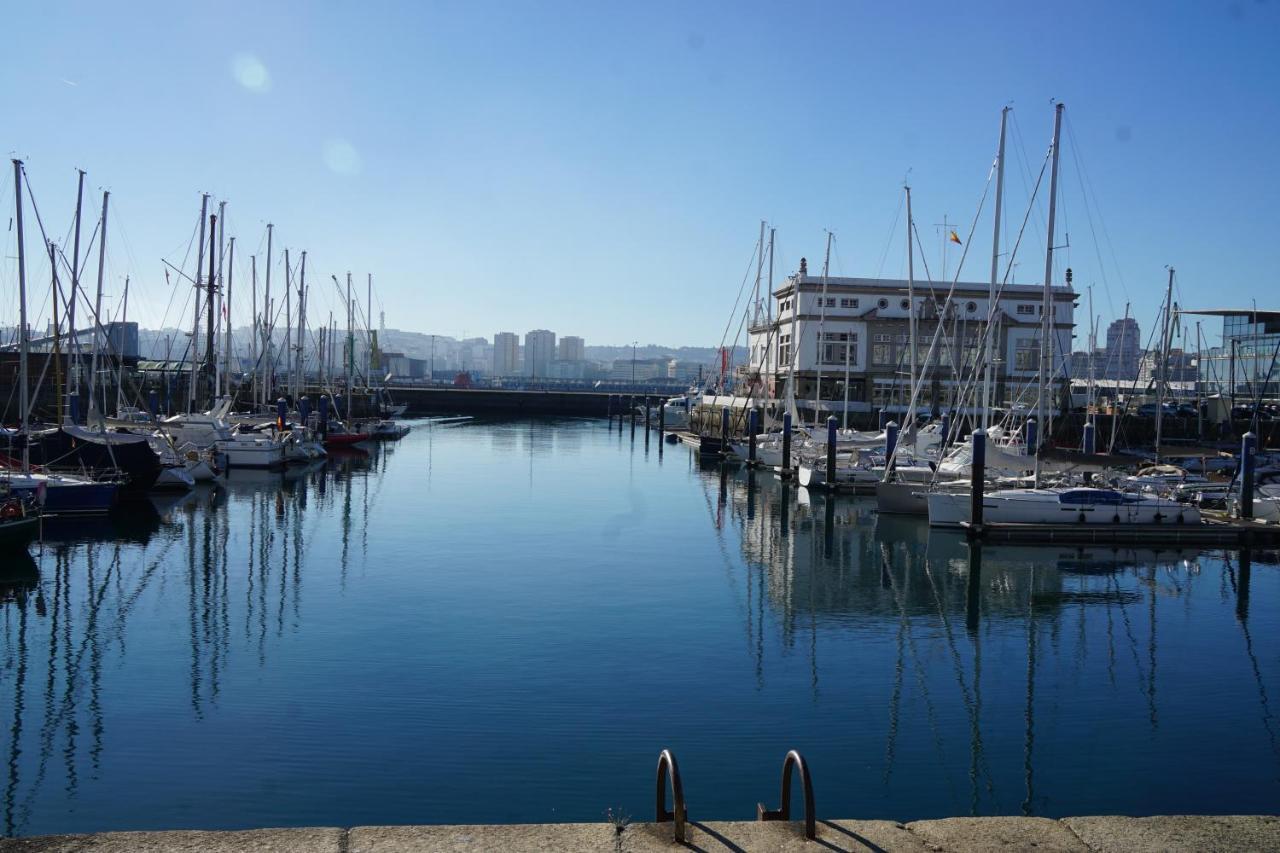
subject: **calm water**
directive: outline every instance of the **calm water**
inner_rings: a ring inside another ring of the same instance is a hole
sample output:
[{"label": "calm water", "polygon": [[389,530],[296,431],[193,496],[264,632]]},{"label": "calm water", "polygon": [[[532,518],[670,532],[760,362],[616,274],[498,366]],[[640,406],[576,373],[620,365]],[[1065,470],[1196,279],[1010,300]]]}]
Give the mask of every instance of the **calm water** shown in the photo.
[{"label": "calm water", "polygon": [[226,488],[61,532],[26,564],[5,558],[0,596],[0,710],[4,833],[272,825],[601,820],[609,807],[649,820],[656,752],[670,746],[679,758],[693,818],[753,818],[756,800],[774,800],[781,757],[792,746],[809,757],[822,816],[911,818],[960,814],[1273,812],[1280,799],[1280,571],[1274,557],[1256,552],[1247,568],[1236,554],[986,547],[974,578],[966,545],[912,520],[877,519],[865,502],[784,493],[775,478],[701,469],[684,446],[664,446],[597,421],[421,424],[401,443],[285,475],[236,473]]}]

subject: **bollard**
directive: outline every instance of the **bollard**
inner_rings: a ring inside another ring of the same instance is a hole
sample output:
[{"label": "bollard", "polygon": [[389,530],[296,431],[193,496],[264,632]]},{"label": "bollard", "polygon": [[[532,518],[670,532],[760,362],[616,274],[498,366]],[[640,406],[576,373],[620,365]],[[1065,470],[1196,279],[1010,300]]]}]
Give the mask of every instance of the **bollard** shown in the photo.
[{"label": "bollard", "polygon": [[899,433],[899,425],[894,421],[890,421],[886,423],[885,432],[886,435],[885,448],[886,467],[891,466],[893,457],[895,452]]},{"label": "bollard", "polygon": [[1241,460],[1240,467],[1240,484],[1239,517],[1243,519],[1253,519],[1254,478],[1256,435],[1252,432],[1246,432],[1242,438]]},{"label": "bollard", "polygon": [[287,402],[283,397],[279,397],[276,403],[276,426],[278,431],[284,431],[287,417]]},{"label": "bollard", "polygon": [[310,398],[304,395],[299,398],[298,403],[299,414],[302,425],[305,427],[309,424],[309,418],[311,410]]},{"label": "bollard", "polygon": [[749,415],[748,438],[748,461],[750,465],[754,466],[757,459],[757,434],[759,426],[759,409],[754,407],[750,411]]},{"label": "bollard", "polygon": [[327,438],[330,408],[330,399],[328,395],[322,395],[319,404],[319,421],[318,426],[322,440]]},{"label": "bollard", "polygon": [[783,478],[790,477],[791,459],[792,427],[792,417],[790,411],[784,413],[783,418],[783,432],[782,463],[781,468]]},{"label": "bollard", "polygon": [[826,466],[824,481],[827,487],[833,491],[836,487],[836,456],[837,434],[837,420],[834,415],[827,418],[827,433]]},{"label": "bollard", "polygon": [[156,420],[159,412],[159,392],[154,388],[148,391],[148,400],[150,412],[153,422]]},{"label": "bollard", "polygon": [[721,409],[721,453],[726,455],[729,451],[730,413],[728,407]]},{"label": "bollard", "polygon": [[1036,455],[1038,444],[1038,423],[1034,417],[1028,419],[1025,425],[1026,447],[1026,455],[1031,456]]},{"label": "bollard", "polygon": [[879,410],[878,417],[878,429],[882,431],[886,428],[889,418],[887,410],[883,408]]},{"label": "bollard", "polygon": [[980,429],[974,431],[971,435],[972,450],[971,471],[971,509],[970,530],[974,533],[980,535],[983,522],[983,501],[985,481],[985,468],[986,432]]},{"label": "bollard", "polygon": [[1083,453],[1091,455],[1096,452],[1096,431],[1094,422],[1090,421],[1085,423],[1083,427],[1082,448]]}]

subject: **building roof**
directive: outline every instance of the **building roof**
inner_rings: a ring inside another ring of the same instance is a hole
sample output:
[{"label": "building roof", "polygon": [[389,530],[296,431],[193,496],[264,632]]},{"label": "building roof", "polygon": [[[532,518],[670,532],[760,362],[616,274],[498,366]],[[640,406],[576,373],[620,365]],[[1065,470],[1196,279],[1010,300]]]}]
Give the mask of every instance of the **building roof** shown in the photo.
[{"label": "building roof", "polygon": [[[827,276],[827,284],[830,288],[904,291],[909,287],[906,279],[893,279]],[[804,286],[820,286],[823,280],[821,275],[807,274],[803,276],[797,274],[787,277],[773,292],[778,295],[788,290],[797,282]],[[1008,283],[1001,287],[1003,297],[1037,295],[1043,294],[1043,284],[1018,284]],[[912,283],[918,293],[923,294],[931,289],[936,293],[945,293],[952,285],[947,281],[931,281],[921,278]],[[990,282],[962,282],[955,282],[955,291],[970,294],[976,292],[987,293],[990,287]],[[1054,285],[1051,289],[1055,299],[1067,296],[1074,298],[1078,295],[1069,287]]]},{"label": "building roof", "polygon": [[1210,308],[1194,310],[1190,309],[1179,309],[1179,313],[1186,314],[1212,316],[1246,316],[1255,317],[1260,320],[1269,321],[1280,320],[1280,310],[1247,308]]}]

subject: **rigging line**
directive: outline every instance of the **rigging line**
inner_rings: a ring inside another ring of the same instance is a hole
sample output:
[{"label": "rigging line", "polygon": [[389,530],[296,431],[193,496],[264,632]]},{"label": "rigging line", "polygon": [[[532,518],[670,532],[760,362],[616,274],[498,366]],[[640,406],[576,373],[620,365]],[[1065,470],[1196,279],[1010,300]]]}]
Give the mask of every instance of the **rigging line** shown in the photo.
[{"label": "rigging line", "polygon": [[[1015,147],[1018,165],[1020,166],[1024,184],[1026,190],[1030,173],[1029,168],[1029,159],[1026,154],[1026,144],[1022,136],[1019,123],[1016,115],[1014,115],[1012,124],[1018,143]],[[1039,243],[1039,234],[1044,231],[1046,227],[1044,215],[1038,205],[1034,205],[1037,197],[1033,195],[1031,200],[1033,207],[1032,211],[1035,215],[1038,228],[1035,239],[1043,255],[1045,246]],[[1052,150],[1052,142],[1048,147]]]},{"label": "rigging line", "polygon": [[878,279],[882,277],[883,270],[889,253],[894,243],[894,236],[897,232],[898,224],[905,201],[905,194],[899,194],[899,201],[889,233],[886,239],[885,246],[878,265],[876,277]]},{"label": "rigging line", "polygon": [[719,346],[723,348],[728,338],[728,334],[740,303],[747,283],[750,278],[751,272],[751,267],[756,260],[757,254],[762,248],[761,240],[757,239],[755,248],[749,260],[737,297],[729,315],[724,332]]},{"label": "rigging line", "polygon": [[[1096,191],[1094,191],[1091,179],[1083,163],[1079,162],[1077,166],[1079,174],[1088,189],[1088,194],[1093,197],[1104,239],[1108,246],[1119,282],[1127,301],[1131,301],[1129,295],[1123,272],[1115,252],[1100,204],[1098,204]],[[1070,116],[1066,116],[1066,122],[1071,143],[1074,154],[1078,146],[1074,140]]]},{"label": "rigging line", "polygon": [[1098,265],[1098,271],[1103,281],[1105,294],[1111,315],[1115,315],[1115,307],[1110,291],[1110,285],[1101,254],[1101,248],[1094,222],[1089,196],[1084,184],[1083,171],[1078,152],[1079,146],[1075,139],[1069,119],[1067,123],[1068,138],[1076,171],[1077,181],[1080,187],[1085,212]]}]

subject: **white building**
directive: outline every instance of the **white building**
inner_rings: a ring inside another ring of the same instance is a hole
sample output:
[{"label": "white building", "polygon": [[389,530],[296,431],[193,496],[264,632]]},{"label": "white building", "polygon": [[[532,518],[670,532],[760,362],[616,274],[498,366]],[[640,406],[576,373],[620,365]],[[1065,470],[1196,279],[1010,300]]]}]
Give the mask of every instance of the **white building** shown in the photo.
[{"label": "white building", "polygon": [[[914,312],[917,326],[916,369],[929,365],[930,383],[924,389],[918,405],[928,408],[938,393],[940,405],[950,399],[957,372],[963,378],[970,377],[983,354],[981,343],[987,320],[989,284],[971,282],[957,283],[951,304],[947,304],[947,284],[914,283],[914,304],[908,297],[908,284],[903,280],[829,277],[825,289],[821,276],[808,275],[804,259],[799,273],[789,277],[774,291],[775,307],[772,323],[761,314],[750,329],[747,380],[762,383],[766,396],[780,397],[794,357],[797,398],[813,400],[820,371],[823,399],[837,402],[822,408],[841,408],[847,372],[850,410],[900,409],[910,394],[910,316]],[[1033,396],[1039,361],[1043,296],[1041,285],[1005,285],[998,298],[994,316],[998,334],[994,344],[997,406]],[[1068,287],[1052,288],[1051,355],[1055,378],[1060,376],[1072,349],[1076,294]],[[938,347],[929,361],[929,349],[940,317],[944,320]]]},{"label": "white building", "polygon": [[582,337],[574,336],[565,336],[560,339],[558,357],[559,361],[572,362],[578,362],[585,361],[585,342]]},{"label": "white building", "polygon": [[549,378],[551,374],[551,365],[554,359],[556,348],[556,337],[554,332],[547,330],[530,330],[525,336],[523,375],[533,378]]},{"label": "white building", "polygon": [[519,338],[515,333],[505,332],[499,332],[494,335],[493,360],[492,373],[496,376],[513,376],[519,374]]}]

